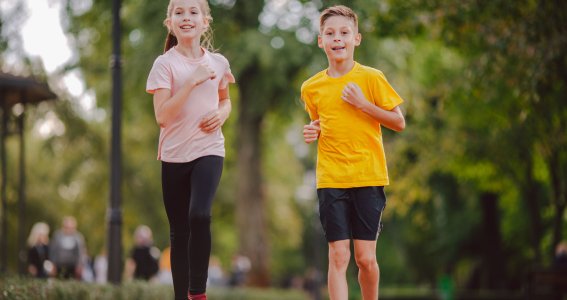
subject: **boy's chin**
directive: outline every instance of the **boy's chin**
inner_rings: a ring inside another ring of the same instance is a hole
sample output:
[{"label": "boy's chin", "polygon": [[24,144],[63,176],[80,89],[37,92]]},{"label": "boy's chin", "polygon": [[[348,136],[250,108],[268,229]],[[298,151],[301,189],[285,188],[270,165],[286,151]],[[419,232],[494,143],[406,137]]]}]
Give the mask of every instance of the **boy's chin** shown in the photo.
[{"label": "boy's chin", "polygon": [[342,55],[340,56],[331,56],[330,55],[329,60],[334,62],[336,63],[340,63],[351,60],[353,58],[348,57],[348,55]]}]

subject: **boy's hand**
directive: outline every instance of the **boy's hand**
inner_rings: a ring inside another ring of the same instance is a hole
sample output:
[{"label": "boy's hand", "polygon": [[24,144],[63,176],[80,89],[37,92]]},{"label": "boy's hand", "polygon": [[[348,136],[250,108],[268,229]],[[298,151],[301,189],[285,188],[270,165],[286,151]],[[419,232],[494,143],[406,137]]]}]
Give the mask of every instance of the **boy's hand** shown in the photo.
[{"label": "boy's hand", "polygon": [[305,125],[304,126],[303,133],[305,142],[308,144],[313,142],[317,140],[319,136],[321,129],[319,124],[320,122],[319,120],[315,120],[310,123],[311,124]]},{"label": "boy's hand", "polygon": [[371,102],[368,102],[362,91],[358,85],[354,83],[351,82],[347,84],[343,90],[341,98],[346,102],[352,105],[356,108],[361,110],[364,106],[369,104]]},{"label": "boy's hand", "polygon": [[194,86],[196,86],[204,82],[209,79],[214,79],[216,76],[215,72],[208,66],[206,65],[199,65],[194,71],[191,76],[190,80],[191,80]]}]

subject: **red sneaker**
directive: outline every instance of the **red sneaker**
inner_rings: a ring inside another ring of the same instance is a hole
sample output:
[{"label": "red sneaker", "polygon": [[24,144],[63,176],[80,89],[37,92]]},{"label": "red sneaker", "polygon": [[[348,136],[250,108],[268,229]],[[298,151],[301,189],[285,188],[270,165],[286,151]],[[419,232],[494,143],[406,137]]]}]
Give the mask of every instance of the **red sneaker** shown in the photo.
[{"label": "red sneaker", "polygon": [[188,297],[189,300],[207,300],[206,294],[202,293],[204,294],[193,295],[189,294]]}]

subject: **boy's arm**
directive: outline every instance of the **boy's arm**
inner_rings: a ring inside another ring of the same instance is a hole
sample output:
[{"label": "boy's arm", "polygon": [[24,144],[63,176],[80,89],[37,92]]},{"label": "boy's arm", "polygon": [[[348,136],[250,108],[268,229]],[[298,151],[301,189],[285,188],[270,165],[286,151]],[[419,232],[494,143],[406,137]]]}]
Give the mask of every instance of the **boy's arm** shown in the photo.
[{"label": "boy's arm", "polygon": [[402,131],[405,127],[405,119],[401,110],[398,105],[389,111],[381,108],[373,104],[367,100],[359,86],[353,83],[348,83],[345,87],[342,94],[342,99],[373,118],[386,127],[395,131]]},{"label": "boy's arm", "polygon": [[310,123],[311,124],[305,125],[304,126],[303,133],[305,142],[308,144],[313,142],[317,140],[319,136],[320,132],[321,128],[320,130],[319,120],[315,120]]}]

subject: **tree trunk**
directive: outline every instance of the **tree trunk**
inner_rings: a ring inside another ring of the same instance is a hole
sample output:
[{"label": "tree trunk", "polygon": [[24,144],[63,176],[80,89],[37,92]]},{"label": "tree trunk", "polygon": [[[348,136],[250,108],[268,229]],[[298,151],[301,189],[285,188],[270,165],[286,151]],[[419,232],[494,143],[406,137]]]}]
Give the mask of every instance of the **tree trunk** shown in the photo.
[{"label": "tree trunk", "polygon": [[534,263],[539,265],[542,261],[542,256],[540,247],[543,234],[543,227],[541,217],[541,211],[539,203],[538,183],[533,178],[533,164],[530,157],[526,162],[527,167],[525,169],[525,181],[522,185],[523,195],[524,200],[527,206],[528,214],[532,230],[530,236],[531,245],[534,252]]},{"label": "tree trunk", "polygon": [[265,196],[263,192],[261,127],[263,116],[255,112],[253,103],[258,102],[253,100],[254,95],[248,82],[254,82],[253,77],[248,77],[244,75],[240,77],[241,87],[241,94],[238,112],[237,131],[238,135],[237,156],[237,182],[236,219],[240,244],[240,254],[247,256],[251,260],[252,268],[248,277],[247,284],[254,286],[264,287],[270,285],[269,261],[270,255],[267,229]]},{"label": "tree trunk", "polygon": [[493,193],[483,193],[481,196],[481,202],[483,221],[483,233],[484,239],[482,247],[481,245],[483,260],[483,278],[482,287],[488,289],[496,289],[503,288],[505,283],[503,281],[506,277],[504,272],[505,268],[505,262],[502,249],[502,241],[500,227],[500,215],[498,207],[498,195]]},{"label": "tree trunk", "polygon": [[550,174],[553,203],[555,210],[553,221],[553,236],[551,252],[552,258],[555,254],[555,246],[561,241],[562,237],[563,218],[567,202],[567,194],[564,173],[563,175],[564,166],[561,162],[560,151],[553,151],[550,156],[548,166]]}]

